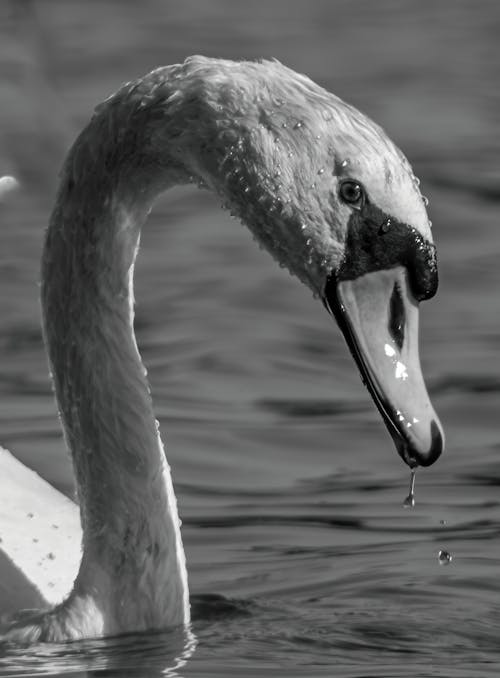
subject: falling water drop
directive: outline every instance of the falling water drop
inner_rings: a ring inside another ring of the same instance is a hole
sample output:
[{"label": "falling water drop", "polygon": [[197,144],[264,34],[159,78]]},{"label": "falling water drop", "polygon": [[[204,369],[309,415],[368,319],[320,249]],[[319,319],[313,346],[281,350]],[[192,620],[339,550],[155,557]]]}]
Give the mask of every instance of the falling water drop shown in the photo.
[{"label": "falling water drop", "polygon": [[438,554],[438,561],[439,565],[443,566],[444,565],[449,565],[452,561],[452,556],[448,551],[444,550],[440,550]]},{"label": "falling water drop", "polygon": [[415,497],[414,493],[415,481],[415,477],[416,469],[412,468],[410,471],[410,480],[409,493],[403,503],[404,508],[413,508],[415,505]]}]

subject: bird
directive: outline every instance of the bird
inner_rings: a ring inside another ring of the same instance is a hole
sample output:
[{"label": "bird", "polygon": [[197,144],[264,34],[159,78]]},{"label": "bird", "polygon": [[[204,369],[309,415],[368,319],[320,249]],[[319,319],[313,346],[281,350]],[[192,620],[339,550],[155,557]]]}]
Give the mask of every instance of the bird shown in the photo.
[{"label": "bird", "polygon": [[[123,86],[97,107],[66,156],[44,244],[41,267],[41,297],[43,333],[61,423],[74,468],[78,507],[3,450],[0,454],[1,484],[11,478],[0,529],[0,547],[39,592],[41,610],[26,610],[1,618],[0,639],[21,643],[64,641],[188,625],[190,618],[187,572],[175,495],[145,372],[134,334],[133,272],[142,228],[157,196],[174,185],[191,184],[218,194],[224,207],[247,226],[258,243],[314,293],[337,322],[364,381],[403,461],[412,469],[433,464],[444,449],[444,433],[425,386],[419,359],[418,336],[419,303],[435,295],[438,284],[437,257],[424,197],[408,160],[382,129],[362,113],[311,80],[274,60],[239,61],[193,56],[181,63],[159,68]],[[45,555],[35,568],[31,545],[23,542],[15,525],[28,524]],[[53,570],[66,550],[73,582]],[[20,518],[22,507],[37,504],[30,517]],[[57,534],[57,553],[49,550]]]}]

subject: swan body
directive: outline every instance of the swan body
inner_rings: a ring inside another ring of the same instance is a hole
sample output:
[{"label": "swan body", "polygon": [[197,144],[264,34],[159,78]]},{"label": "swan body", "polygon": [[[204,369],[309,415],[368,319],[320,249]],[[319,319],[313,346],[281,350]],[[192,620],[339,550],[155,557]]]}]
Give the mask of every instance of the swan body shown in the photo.
[{"label": "swan body", "polygon": [[[2,486],[2,499],[0,509],[0,550],[9,555],[12,566],[25,576],[21,580],[24,589],[29,588],[29,582],[36,582],[36,589],[31,591],[31,598],[26,598],[26,594],[17,587],[12,591],[12,576],[1,577],[0,582],[8,582],[9,588],[0,588],[1,610],[18,602],[24,593],[24,606],[47,603],[54,605],[60,603],[70,591],[80,563],[81,530],[78,508],[75,503],[66,497],[15,458],[6,450],[0,448],[0,475]],[[16,597],[10,602],[9,597]]]},{"label": "swan body", "polygon": [[[41,290],[44,335],[65,438],[72,457],[79,502],[81,533],[75,507],[3,451],[0,462],[15,478],[6,509],[19,516],[32,501],[36,518],[23,521],[48,545],[56,533],[61,540],[54,564],[71,542],[68,571],[75,571],[74,581],[56,577],[46,561],[40,570],[28,558],[31,537],[18,536],[8,514],[0,518],[1,548],[53,606],[3,619],[2,637],[21,642],[64,640],[166,627],[190,622],[187,576],[174,491],[133,330],[133,272],[141,228],[157,195],[172,185],[190,183],[215,191],[269,252],[318,295],[337,320],[402,459],[411,466],[432,464],[444,448],[441,428],[427,395],[418,357],[418,302],[434,294],[437,284],[435,250],[424,203],[408,161],[376,124],[308,79],[275,62],[251,63],[192,57],[181,64],[158,69],[125,86],[99,106],[67,155],[42,257]],[[37,492],[47,499],[36,505]],[[45,513],[45,526],[37,521]]]}]

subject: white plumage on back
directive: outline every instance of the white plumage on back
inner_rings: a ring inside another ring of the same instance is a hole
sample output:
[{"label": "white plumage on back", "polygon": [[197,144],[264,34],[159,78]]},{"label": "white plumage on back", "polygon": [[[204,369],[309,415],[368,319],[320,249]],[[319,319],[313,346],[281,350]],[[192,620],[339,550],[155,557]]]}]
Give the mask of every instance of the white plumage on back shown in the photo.
[{"label": "white plumage on back", "polygon": [[[0,614],[6,612],[10,599],[18,610],[22,597],[26,606],[30,604],[24,592],[20,592],[15,584],[12,591],[12,582],[24,583],[29,591],[32,586],[39,592],[43,601],[50,605],[58,604],[70,593],[79,566],[81,555],[81,532],[79,512],[77,505],[44,480],[36,473],[25,466],[6,450],[0,447],[0,476],[2,485],[0,503],[0,548],[5,554],[2,565],[6,570],[10,564],[22,577],[2,577],[2,582],[8,584],[2,587]],[[41,601],[32,588],[33,605],[39,605]]]}]

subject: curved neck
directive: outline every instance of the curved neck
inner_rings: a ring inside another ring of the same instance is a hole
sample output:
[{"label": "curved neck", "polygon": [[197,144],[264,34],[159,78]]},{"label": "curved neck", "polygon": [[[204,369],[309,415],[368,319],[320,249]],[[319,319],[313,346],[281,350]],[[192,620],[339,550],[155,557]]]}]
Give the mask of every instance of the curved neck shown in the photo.
[{"label": "curved neck", "polygon": [[[70,151],[64,167],[58,197],[47,235],[42,265],[42,307],[46,341],[65,435],[72,454],[80,502],[84,538],[82,562],[73,596],[90,596],[103,614],[102,634],[174,623],[188,619],[186,572],[174,495],[153,412],[148,386],[133,334],[132,272],[142,225],[157,194],[175,184],[198,181],[220,195],[225,206],[244,221],[274,257],[317,291],[323,288],[325,270],[331,270],[330,236],[323,237],[327,224],[317,202],[329,192],[326,183],[319,192],[310,189],[323,167],[327,151],[323,147],[318,158],[317,127],[320,115],[307,126],[297,121],[297,101],[305,112],[309,82],[300,77],[289,91],[281,76],[292,77],[283,67],[216,61],[195,56],[182,64],[157,70],[126,86],[97,108],[95,114]],[[304,158],[303,147],[317,150]],[[321,244],[312,248],[312,235]],[[126,600],[127,620],[121,606]]]},{"label": "curved neck", "polygon": [[100,119],[94,119],[76,142],[66,164],[57,201],[48,230],[42,262],[42,305],[45,339],[66,440],[73,459],[84,536],[82,562],[70,601],[90,597],[102,616],[97,635],[166,626],[189,621],[187,578],[175,496],[154,413],[145,371],[138,352],[133,331],[133,269],[142,225],[157,191],[185,178],[177,168],[164,168],[156,174],[134,166],[133,157],[123,155],[132,149],[100,135]]}]

